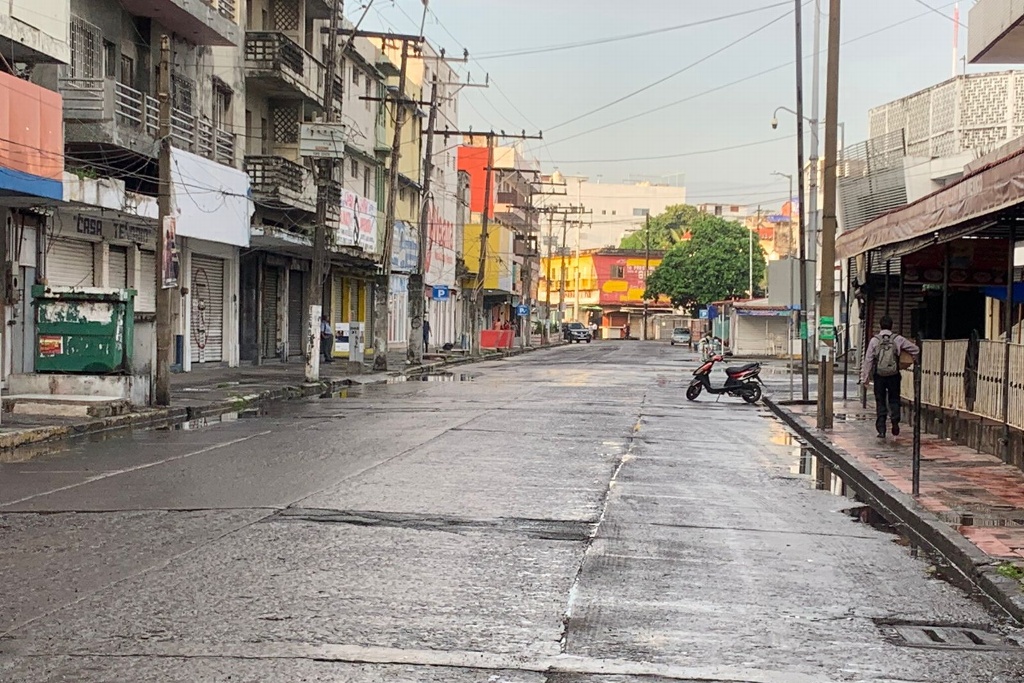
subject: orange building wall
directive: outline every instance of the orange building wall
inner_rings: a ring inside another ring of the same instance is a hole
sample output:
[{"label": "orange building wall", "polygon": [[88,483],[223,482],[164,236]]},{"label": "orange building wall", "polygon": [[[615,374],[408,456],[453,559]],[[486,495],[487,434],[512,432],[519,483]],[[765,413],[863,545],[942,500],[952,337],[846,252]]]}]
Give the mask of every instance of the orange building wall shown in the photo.
[{"label": "orange building wall", "polygon": [[47,179],[61,181],[64,166],[62,98],[59,94],[0,71],[0,166]]}]

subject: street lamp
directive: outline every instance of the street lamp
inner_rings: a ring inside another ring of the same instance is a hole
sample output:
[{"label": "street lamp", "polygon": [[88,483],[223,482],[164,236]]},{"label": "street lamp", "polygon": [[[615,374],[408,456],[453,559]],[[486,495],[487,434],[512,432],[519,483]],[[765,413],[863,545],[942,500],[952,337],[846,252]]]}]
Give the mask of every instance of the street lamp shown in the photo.
[{"label": "street lamp", "polygon": [[791,312],[789,318],[789,330],[787,342],[787,351],[790,379],[790,402],[795,399],[793,356],[793,345],[794,317],[791,313],[795,298],[794,288],[795,284],[795,279],[792,267],[793,258],[793,232],[792,228],[794,216],[793,205],[793,175],[774,171],[771,175],[789,179],[789,191],[788,200],[790,204],[790,213],[789,217],[790,227],[790,240],[787,260],[790,265],[789,272],[789,302]]},{"label": "street lamp", "polygon": [[[779,125],[779,121],[777,117],[779,111],[785,111],[796,116],[796,112],[786,106],[781,106],[776,108],[770,123],[773,130],[777,129]],[[816,139],[819,121],[803,115],[803,119],[811,125],[811,132],[812,136]],[[845,122],[837,123],[840,133],[840,149],[845,149]]]}]

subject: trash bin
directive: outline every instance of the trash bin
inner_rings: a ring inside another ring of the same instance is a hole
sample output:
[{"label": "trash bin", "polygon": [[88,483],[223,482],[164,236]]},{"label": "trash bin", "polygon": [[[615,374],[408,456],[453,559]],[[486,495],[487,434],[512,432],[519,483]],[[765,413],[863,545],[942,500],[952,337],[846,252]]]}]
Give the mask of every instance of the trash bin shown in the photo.
[{"label": "trash bin", "polygon": [[31,289],[36,308],[37,331],[36,371],[42,373],[72,373],[105,374],[130,372],[134,329],[134,304],[135,290],[36,285]]}]

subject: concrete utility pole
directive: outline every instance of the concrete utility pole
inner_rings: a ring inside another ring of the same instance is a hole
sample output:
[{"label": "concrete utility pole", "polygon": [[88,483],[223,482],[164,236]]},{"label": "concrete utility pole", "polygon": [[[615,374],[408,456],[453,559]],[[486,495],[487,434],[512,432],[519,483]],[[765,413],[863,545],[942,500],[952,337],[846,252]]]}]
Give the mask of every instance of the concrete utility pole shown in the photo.
[{"label": "concrete utility pole", "polygon": [[545,287],[545,311],[544,322],[542,332],[542,344],[548,344],[550,340],[551,283],[550,282],[550,273],[552,258],[553,224],[554,214],[549,212],[548,217],[547,252],[546,264],[544,273]]},{"label": "concrete utility pole", "polygon": [[754,298],[753,265],[753,245],[754,241],[753,236],[755,231],[759,232],[761,216],[761,208],[759,204],[757,211],[755,225],[748,236],[748,270],[749,292],[748,296],[752,301]]},{"label": "concrete utility pole", "polygon": [[[320,378],[320,347],[321,341],[320,325],[323,307],[324,282],[326,278],[328,258],[326,225],[331,183],[335,166],[335,158],[317,160],[317,195],[310,279],[307,286],[308,314],[305,353],[305,381],[318,382]],[[325,56],[326,66],[326,80],[324,92],[326,120],[329,124],[337,122],[334,97],[337,63],[338,28],[342,11],[342,0],[332,0],[331,31]]]},{"label": "concrete utility pole", "polygon": [[402,38],[399,79],[397,93],[394,99],[395,107],[395,127],[390,159],[388,194],[386,201],[384,243],[382,249],[382,273],[379,275],[374,298],[374,362],[373,367],[375,371],[388,371],[388,335],[390,280],[392,271],[391,256],[393,245],[396,211],[397,189],[401,151],[402,132],[405,118],[405,90],[407,82],[408,64],[408,48],[410,40]]},{"label": "concrete utility pole", "polygon": [[167,251],[174,246],[167,243],[168,225],[174,222],[171,204],[171,147],[170,42],[168,35],[162,35],[160,57],[158,91],[159,108],[158,135],[160,142],[158,165],[158,208],[160,231],[157,241],[156,266],[157,287],[156,296],[156,334],[155,403],[160,406],[169,406],[171,402],[170,367],[173,337],[172,333],[174,296],[178,287],[168,287],[164,277],[164,265],[175,256]]},{"label": "concrete utility pole", "polygon": [[804,142],[803,129],[804,120],[803,105],[803,85],[802,0],[795,0],[796,90],[797,148],[798,163],[799,231],[800,247],[799,251],[800,271],[800,309],[798,319],[798,332],[801,336],[802,400],[806,402],[809,398],[809,359],[810,353],[808,308],[807,255],[805,184]]},{"label": "concrete utility pole", "polygon": [[836,204],[837,174],[837,154],[841,9],[841,0],[830,0],[828,43],[828,59],[826,79],[826,110],[825,149],[826,163],[824,175],[824,203],[821,260],[822,264],[820,318],[820,338],[824,345],[819,355],[819,375],[817,424],[820,429],[831,429],[833,425],[834,410],[833,393],[834,378],[833,371],[834,346],[835,264],[835,244],[837,228]]},{"label": "concrete utility pole", "polygon": [[433,153],[434,131],[438,110],[438,75],[435,68],[432,79],[430,105],[423,170],[421,209],[418,234],[419,249],[416,270],[409,277],[409,308],[410,334],[407,352],[407,359],[411,364],[422,365],[425,344],[421,338],[425,313],[425,282],[427,255],[429,248],[429,232],[430,210],[432,203],[431,191],[433,170]]},{"label": "concrete utility pole", "polygon": [[[809,187],[808,208],[809,233],[808,240],[808,260],[813,264],[812,269],[816,281],[819,275],[824,276],[824,269],[819,269],[817,262],[818,242],[822,227],[822,217],[819,208],[819,175],[821,171],[819,152],[820,106],[820,73],[821,29],[822,16],[821,9],[821,0],[814,0],[814,16],[813,39],[811,115],[809,120],[811,149],[808,161],[810,172],[808,183]],[[814,314],[818,303],[813,297],[809,302],[810,319],[815,320]],[[809,341],[813,348],[815,339],[810,337]],[[811,286],[812,291],[817,290],[817,286]]]},{"label": "concrete utility pole", "polygon": [[645,256],[644,283],[645,289],[643,301],[643,341],[649,340],[648,329],[648,320],[649,308],[648,299],[646,291],[647,283],[649,279],[650,257],[650,236],[650,215],[649,211],[645,218]]}]

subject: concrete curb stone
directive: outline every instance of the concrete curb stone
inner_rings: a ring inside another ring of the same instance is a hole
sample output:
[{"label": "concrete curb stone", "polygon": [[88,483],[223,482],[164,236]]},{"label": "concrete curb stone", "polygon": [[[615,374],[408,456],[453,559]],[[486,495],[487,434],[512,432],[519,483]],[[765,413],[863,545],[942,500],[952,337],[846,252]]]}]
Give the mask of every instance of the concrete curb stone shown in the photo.
[{"label": "concrete curb stone", "polygon": [[950,563],[973,585],[997,604],[1018,622],[1024,623],[1024,594],[1020,583],[998,573],[998,560],[987,555],[947,524],[918,504],[912,496],[905,493],[873,471],[866,468],[847,452],[832,443],[825,432],[808,426],[793,413],[766,396],[764,403],[771,411],[791,428],[878,512],[889,522],[919,545]]}]

